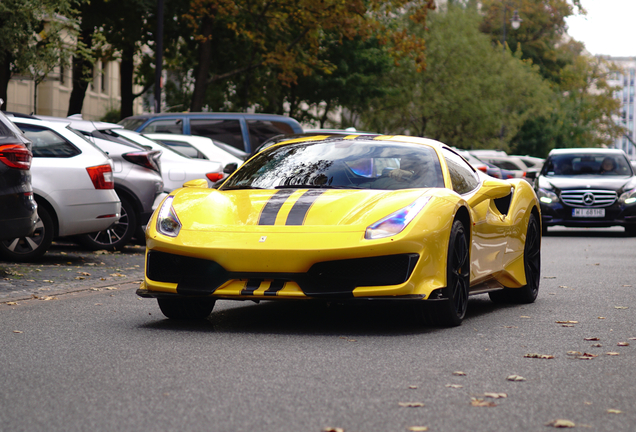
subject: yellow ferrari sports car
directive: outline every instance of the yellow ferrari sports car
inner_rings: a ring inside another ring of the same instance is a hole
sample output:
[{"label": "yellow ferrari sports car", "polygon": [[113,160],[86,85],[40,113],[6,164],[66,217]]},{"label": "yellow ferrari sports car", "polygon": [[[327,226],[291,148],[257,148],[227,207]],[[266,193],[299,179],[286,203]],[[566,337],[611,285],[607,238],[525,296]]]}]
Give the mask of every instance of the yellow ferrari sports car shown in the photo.
[{"label": "yellow ferrari sports car", "polygon": [[381,299],[405,301],[421,322],[441,326],[459,326],[466,313],[469,295],[487,293],[496,302],[531,303],[537,298],[540,279],[541,216],[539,203],[531,186],[525,180],[497,180],[477,171],[450,147],[434,140],[403,136],[304,136],[279,143],[259,152],[228,177],[218,189],[208,188],[206,180],[193,180],[171,193],[154,213],[146,230],[145,280],[136,294],[157,299],[163,314],[172,319],[204,319],[210,314],[217,299],[250,300],[295,300],[318,299],[334,301]]}]

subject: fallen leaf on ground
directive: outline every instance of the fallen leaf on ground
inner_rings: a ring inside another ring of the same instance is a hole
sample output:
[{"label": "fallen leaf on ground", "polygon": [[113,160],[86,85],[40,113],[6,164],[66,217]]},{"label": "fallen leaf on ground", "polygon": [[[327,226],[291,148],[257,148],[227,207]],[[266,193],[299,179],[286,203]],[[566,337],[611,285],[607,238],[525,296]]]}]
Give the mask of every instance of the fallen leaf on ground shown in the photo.
[{"label": "fallen leaf on ground", "polygon": [[621,285],[624,287],[632,287],[632,285]]},{"label": "fallen leaf on ground", "polygon": [[621,346],[623,347],[631,345],[627,342],[620,342],[616,344],[618,345],[616,346]]},{"label": "fallen leaf on ground", "polygon": [[51,280],[44,280],[41,282],[53,283],[53,281]]},{"label": "fallen leaf on ground", "polygon": [[48,301],[57,299],[57,297],[53,296],[45,296],[38,298],[43,301]]},{"label": "fallen leaf on ground", "polygon": [[92,291],[100,291],[100,289],[99,288],[95,288],[93,287],[89,289]]},{"label": "fallen leaf on ground", "polygon": [[556,277],[554,276],[545,276],[542,278],[547,279],[556,279]]},{"label": "fallen leaf on ground", "polygon": [[13,333],[23,333],[23,332],[18,330],[14,330]]},{"label": "fallen leaf on ground", "polygon": [[110,290],[118,290],[118,288],[116,287],[107,287],[103,289]]},{"label": "fallen leaf on ground", "polygon": [[465,372],[461,371],[457,371],[453,372],[453,375],[458,376],[466,376],[467,374]]},{"label": "fallen leaf on ground", "polygon": [[529,316],[520,316],[520,318],[527,318],[525,319],[530,318],[532,317]]},{"label": "fallen leaf on ground", "polygon": [[602,347],[602,344],[598,343],[594,344],[592,344],[591,347]]},{"label": "fallen leaf on ground", "polygon": [[615,409],[609,409],[608,408],[607,413],[614,414],[622,414],[622,411]]},{"label": "fallen leaf on ground", "polygon": [[549,359],[554,359],[554,357],[553,355],[541,354],[534,353],[530,353],[523,356],[526,358],[530,358]]},{"label": "fallen leaf on ground", "polygon": [[584,354],[580,356],[577,358],[584,360],[590,360],[595,358],[599,356],[597,355],[592,354],[588,353],[582,353]]},{"label": "fallen leaf on ground", "polygon": [[322,430],[322,432],[344,432],[344,430],[343,428],[333,427],[327,427]]},{"label": "fallen leaf on ground", "polygon": [[73,279],[77,280],[82,280],[87,279],[83,276],[78,276]]},{"label": "fallen leaf on ground", "polygon": [[13,306],[14,305],[18,305],[18,302],[8,302],[5,304]]},{"label": "fallen leaf on ground", "polygon": [[525,381],[527,380],[523,377],[518,375],[509,375],[506,379],[509,381]]},{"label": "fallen leaf on ground", "polygon": [[126,277],[128,276],[120,273],[112,273],[114,274],[110,274],[110,276],[117,277]]},{"label": "fallen leaf on ground", "polygon": [[607,319],[604,317],[600,317],[599,315],[598,319]]},{"label": "fallen leaf on ground", "polygon": [[494,402],[478,398],[471,398],[471,404],[472,406],[481,407],[495,407],[497,406]]},{"label": "fallen leaf on ground", "polygon": [[562,285],[560,286],[558,287],[560,288],[570,288],[567,286]]},{"label": "fallen leaf on ground", "polygon": [[95,253],[93,254],[98,255],[103,255],[110,254],[110,252],[105,250],[98,250],[93,252]]},{"label": "fallen leaf on ground", "polygon": [[628,307],[622,306],[616,306],[613,308],[618,309],[628,309]]},{"label": "fallen leaf on ground", "polygon": [[607,352],[606,355],[615,356],[617,356],[621,354],[617,352],[616,352]]},{"label": "fallen leaf on ground", "polygon": [[575,423],[569,420],[561,419],[556,419],[546,424],[546,426],[551,426],[557,428],[572,428],[576,427]]},{"label": "fallen leaf on ground", "polygon": [[507,398],[507,394],[505,393],[499,393],[487,392],[482,396],[495,399],[502,398]]},{"label": "fallen leaf on ground", "polygon": [[574,327],[574,324],[561,324],[562,327]]},{"label": "fallen leaf on ground", "polygon": [[630,337],[629,340],[636,340],[636,337]]},{"label": "fallen leaf on ground", "polygon": [[412,389],[416,389],[419,388],[415,385],[411,385],[407,388]]},{"label": "fallen leaf on ground", "polygon": [[584,340],[589,341],[598,341],[601,339],[597,337],[586,337],[588,338],[584,338]]},{"label": "fallen leaf on ground", "polygon": [[424,405],[424,403],[420,402],[399,402],[399,405],[402,407],[423,407]]},{"label": "fallen leaf on ground", "polygon": [[556,321],[556,323],[561,324],[577,324],[578,322],[579,321],[568,320],[566,321]]},{"label": "fallen leaf on ground", "polygon": [[91,274],[87,272],[81,271],[79,271],[76,273],[82,276],[91,276]]},{"label": "fallen leaf on ground", "polygon": [[445,387],[449,388],[453,388],[458,389],[463,387],[463,385],[455,384],[446,384]]},{"label": "fallen leaf on ground", "polygon": [[414,432],[425,432],[429,430],[428,427],[424,426],[412,426],[408,427],[408,430]]},{"label": "fallen leaf on ground", "polygon": [[578,351],[569,351],[565,354],[573,356],[579,356],[584,354]]}]

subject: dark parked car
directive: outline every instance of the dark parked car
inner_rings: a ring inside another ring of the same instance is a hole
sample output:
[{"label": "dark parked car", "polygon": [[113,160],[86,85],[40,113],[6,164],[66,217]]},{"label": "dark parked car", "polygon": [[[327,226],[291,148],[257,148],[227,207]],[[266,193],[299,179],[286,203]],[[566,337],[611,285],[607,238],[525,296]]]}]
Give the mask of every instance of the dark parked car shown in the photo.
[{"label": "dark parked car", "polygon": [[4,240],[31,235],[35,230],[37,219],[37,206],[33,197],[30,168],[32,158],[31,143],[21,132],[4,114],[0,111],[0,240]]},{"label": "dark parked car", "polygon": [[268,114],[226,113],[218,113],[201,112],[197,113],[175,113],[145,114],[127,117],[119,122],[124,128],[142,133],[166,133],[203,136],[232,146],[249,154],[268,138],[276,135],[302,133],[303,129],[295,119],[287,116]]},{"label": "dark parked car", "polygon": [[551,151],[535,184],[535,190],[541,204],[543,230],[550,226],[560,225],[570,227],[600,227],[623,226],[628,234],[636,236],[636,176],[632,167],[624,152],[616,149],[602,149],[580,148],[578,149],[556,149]]}]

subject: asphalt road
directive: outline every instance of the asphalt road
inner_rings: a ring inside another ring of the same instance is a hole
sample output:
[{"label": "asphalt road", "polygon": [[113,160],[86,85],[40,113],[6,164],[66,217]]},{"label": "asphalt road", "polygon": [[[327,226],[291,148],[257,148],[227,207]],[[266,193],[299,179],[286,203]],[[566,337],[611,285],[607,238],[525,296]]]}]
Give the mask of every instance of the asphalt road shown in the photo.
[{"label": "asphalt road", "polygon": [[[465,324],[453,329],[414,328],[402,304],[365,304],[327,306],[310,302],[264,303],[219,301],[208,321],[192,325],[165,320],[153,300],[136,298],[135,265],[144,265],[139,250],[125,251],[126,265],[114,263],[113,271],[87,280],[68,279],[70,287],[28,300],[32,291],[57,285],[41,281],[4,297],[0,306],[0,431],[136,431],[320,431],[341,428],[346,432],[427,430],[432,431],[550,431],[549,423],[557,419],[571,421],[577,429],[599,431],[636,431],[636,317],[636,238],[627,238],[619,230],[553,231],[543,239],[542,282],[538,302],[528,306],[496,306],[483,295],[471,298]],[[109,265],[98,255],[83,255],[69,247],[65,251],[73,269],[61,275]],[[507,381],[510,375],[524,377],[524,381]],[[17,285],[14,275],[4,282]]]}]

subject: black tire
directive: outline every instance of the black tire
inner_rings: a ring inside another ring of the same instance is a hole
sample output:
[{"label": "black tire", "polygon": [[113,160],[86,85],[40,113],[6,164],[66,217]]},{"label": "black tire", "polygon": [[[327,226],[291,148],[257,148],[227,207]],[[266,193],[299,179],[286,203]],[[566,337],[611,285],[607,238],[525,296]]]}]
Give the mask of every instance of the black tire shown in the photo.
[{"label": "black tire", "polygon": [[425,315],[425,320],[431,325],[439,327],[452,327],[461,325],[466,313],[468,302],[470,279],[470,253],[468,236],[461,221],[455,220],[452,227],[449,243],[447,262],[447,285],[443,290],[443,296],[446,300],[426,302],[422,304]]},{"label": "black tire", "polygon": [[529,218],[524,249],[524,267],[527,284],[520,288],[507,288],[503,290],[491,292],[489,296],[492,301],[498,303],[507,303],[526,304],[533,303],[537,298],[540,284],[541,258],[541,231],[537,219],[534,214]]},{"label": "black tire", "polygon": [[77,242],[85,248],[89,250],[110,250],[121,249],[130,242],[137,228],[137,217],[134,206],[125,198],[120,198],[121,202],[121,216],[118,222],[109,229],[93,233],[81,235],[76,237]]},{"label": "black tire", "polygon": [[0,241],[0,255],[8,261],[29,262],[41,258],[48,250],[52,243],[55,229],[53,220],[47,209],[43,205],[39,205],[37,210],[38,214],[38,218],[34,233],[28,237],[22,237]]},{"label": "black tire", "polygon": [[636,225],[630,225],[625,227],[625,232],[628,237],[636,237]]},{"label": "black tire", "polygon": [[169,319],[182,320],[202,320],[208,317],[212,311],[216,300],[207,298],[158,298],[158,304],[163,314]]}]

